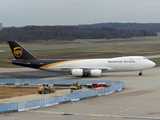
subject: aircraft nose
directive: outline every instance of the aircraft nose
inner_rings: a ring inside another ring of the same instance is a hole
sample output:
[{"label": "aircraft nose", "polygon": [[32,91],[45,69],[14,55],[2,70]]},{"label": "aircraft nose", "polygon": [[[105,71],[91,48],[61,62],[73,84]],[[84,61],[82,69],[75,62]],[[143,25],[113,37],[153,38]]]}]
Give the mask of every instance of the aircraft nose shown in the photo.
[{"label": "aircraft nose", "polygon": [[157,65],[153,62],[151,61],[150,61],[150,66],[153,67]]}]

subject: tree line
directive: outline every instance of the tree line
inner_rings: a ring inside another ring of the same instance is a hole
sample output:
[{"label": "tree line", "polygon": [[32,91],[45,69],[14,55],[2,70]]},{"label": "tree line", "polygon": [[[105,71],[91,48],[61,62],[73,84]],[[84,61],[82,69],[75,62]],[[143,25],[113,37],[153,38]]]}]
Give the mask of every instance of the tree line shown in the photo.
[{"label": "tree line", "polygon": [[69,26],[33,26],[17,27],[13,27],[3,28],[2,32],[1,30],[0,33],[0,43],[6,42],[10,40],[15,40],[23,42],[30,42],[40,40],[66,40],[85,39],[101,39],[120,38],[126,38],[140,36],[156,36],[158,32],[152,29],[144,28],[138,28],[132,29],[132,27],[126,27],[118,28],[111,26],[108,27],[108,26],[102,24],[98,24],[101,26],[97,27],[93,27],[95,24],[93,26],[89,25]]},{"label": "tree line", "polygon": [[87,27],[94,28],[101,28],[105,27],[104,28],[108,27],[118,29],[145,29],[152,30],[156,32],[160,32],[160,23],[96,23],[98,24],[83,25],[78,25],[79,28],[89,28]]}]

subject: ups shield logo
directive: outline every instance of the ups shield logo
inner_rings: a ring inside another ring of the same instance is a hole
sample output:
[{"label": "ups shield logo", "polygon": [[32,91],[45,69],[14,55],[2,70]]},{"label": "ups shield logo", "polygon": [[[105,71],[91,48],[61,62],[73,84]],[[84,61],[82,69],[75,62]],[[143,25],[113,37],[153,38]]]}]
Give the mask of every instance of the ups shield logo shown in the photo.
[{"label": "ups shield logo", "polygon": [[14,56],[19,58],[20,57],[22,56],[22,48],[20,47],[15,47],[14,50]]}]

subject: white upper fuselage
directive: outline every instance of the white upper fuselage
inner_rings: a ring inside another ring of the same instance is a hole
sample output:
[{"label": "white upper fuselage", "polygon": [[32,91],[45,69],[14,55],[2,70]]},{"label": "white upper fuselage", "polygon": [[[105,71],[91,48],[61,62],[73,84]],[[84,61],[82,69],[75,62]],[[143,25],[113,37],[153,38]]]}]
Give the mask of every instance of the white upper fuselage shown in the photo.
[{"label": "white upper fuselage", "polygon": [[54,71],[66,71],[74,69],[83,69],[84,71],[87,70],[99,69],[103,71],[101,72],[118,71],[140,71],[154,67],[156,64],[153,62],[142,56],[129,56],[127,57],[120,57],[105,59],[86,59],[72,60],[59,62],[55,64],[56,63],[51,64],[43,69],[45,70]]}]

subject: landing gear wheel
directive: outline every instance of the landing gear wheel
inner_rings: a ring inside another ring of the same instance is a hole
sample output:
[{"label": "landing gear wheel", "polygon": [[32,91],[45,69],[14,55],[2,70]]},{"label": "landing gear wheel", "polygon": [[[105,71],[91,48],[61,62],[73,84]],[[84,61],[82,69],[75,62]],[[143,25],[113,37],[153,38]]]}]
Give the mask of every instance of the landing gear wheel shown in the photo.
[{"label": "landing gear wheel", "polygon": [[49,90],[48,92],[48,89],[44,89],[44,94],[48,94]]},{"label": "landing gear wheel", "polygon": [[141,71],[139,74],[139,76],[142,76],[143,75]]},{"label": "landing gear wheel", "polygon": [[39,92],[39,94],[42,94],[42,92]]},{"label": "landing gear wheel", "polygon": [[89,77],[90,75],[90,73],[85,73],[84,72],[83,77]]}]

